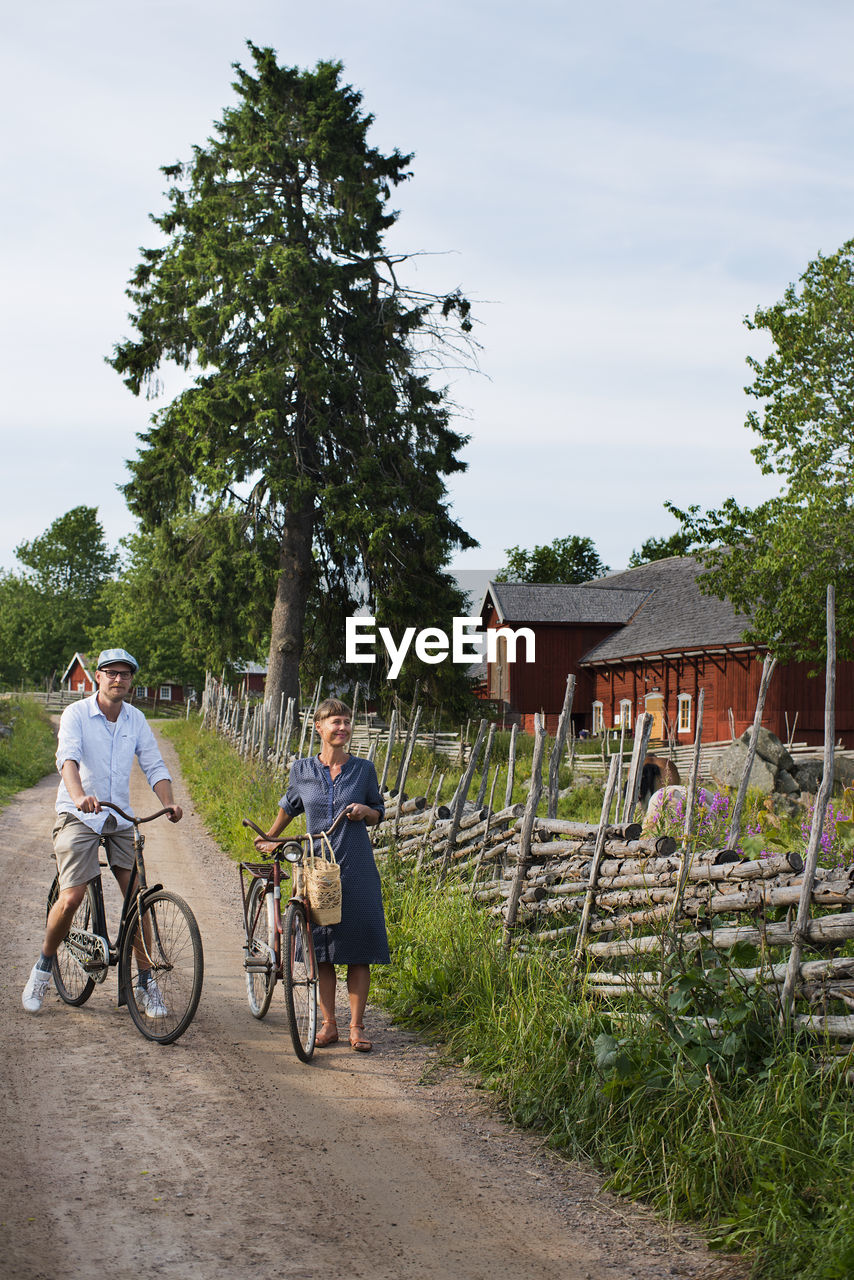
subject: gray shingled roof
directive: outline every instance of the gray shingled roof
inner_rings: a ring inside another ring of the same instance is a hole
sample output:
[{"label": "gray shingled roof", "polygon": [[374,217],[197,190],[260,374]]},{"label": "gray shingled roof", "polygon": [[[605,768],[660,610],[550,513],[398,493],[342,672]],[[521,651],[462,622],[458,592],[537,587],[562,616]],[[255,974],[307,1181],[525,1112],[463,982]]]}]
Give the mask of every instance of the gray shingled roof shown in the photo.
[{"label": "gray shingled roof", "polygon": [[518,624],[531,623],[610,624],[623,627],[643,603],[649,592],[648,586],[638,589],[611,587],[609,580],[601,580],[595,584],[573,585],[517,583],[490,581],[481,606],[481,614],[490,596],[498,612],[500,621]]},{"label": "gray shingled roof", "polygon": [[702,594],[696,579],[702,568],[692,557],[671,557],[580,585],[489,582],[480,613],[491,598],[503,623],[613,624],[616,631],[585,654],[581,662],[613,661],[646,654],[739,644],[749,619],[737,614],[729,602]]},{"label": "gray shingled roof", "polygon": [[703,571],[692,557],[672,557],[598,580],[592,585],[597,591],[606,588],[622,592],[630,588],[650,593],[646,601],[628,625],[593,648],[581,658],[582,663],[629,658],[639,654],[686,650],[738,644],[749,620],[736,612],[728,601],[701,593],[696,576]]}]

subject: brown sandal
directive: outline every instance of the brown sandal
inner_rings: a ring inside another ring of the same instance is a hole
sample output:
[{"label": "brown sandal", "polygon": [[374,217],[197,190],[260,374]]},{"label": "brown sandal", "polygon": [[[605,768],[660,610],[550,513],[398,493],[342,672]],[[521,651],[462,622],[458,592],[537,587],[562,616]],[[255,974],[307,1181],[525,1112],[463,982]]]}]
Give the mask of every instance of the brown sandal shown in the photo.
[{"label": "brown sandal", "polygon": [[[315,1041],[315,1047],[323,1048],[338,1042],[339,1038],[337,1023],[333,1020],[323,1020],[320,1031],[317,1035]],[[324,1027],[328,1027],[332,1029],[327,1032],[322,1031]]]},{"label": "brown sandal", "polygon": [[373,1046],[372,1041],[365,1038],[363,1034],[358,1034],[364,1032],[364,1028],[362,1024],[351,1024],[349,1030],[349,1042],[352,1049],[358,1052],[370,1052]]}]

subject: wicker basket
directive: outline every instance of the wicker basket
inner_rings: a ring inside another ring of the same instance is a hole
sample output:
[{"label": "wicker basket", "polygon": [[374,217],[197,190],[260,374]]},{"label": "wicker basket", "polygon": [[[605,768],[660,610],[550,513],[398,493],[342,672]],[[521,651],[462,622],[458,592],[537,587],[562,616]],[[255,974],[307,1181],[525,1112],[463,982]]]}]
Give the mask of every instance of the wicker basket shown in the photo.
[{"label": "wicker basket", "polygon": [[322,833],[320,841],[320,854],[315,853],[314,839],[310,837],[310,850],[305,859],[302,870],[304,891],[310,906],[312,924],[330,925],[340,923],[342,911],[342,899],[340,869],[328,838]]}]

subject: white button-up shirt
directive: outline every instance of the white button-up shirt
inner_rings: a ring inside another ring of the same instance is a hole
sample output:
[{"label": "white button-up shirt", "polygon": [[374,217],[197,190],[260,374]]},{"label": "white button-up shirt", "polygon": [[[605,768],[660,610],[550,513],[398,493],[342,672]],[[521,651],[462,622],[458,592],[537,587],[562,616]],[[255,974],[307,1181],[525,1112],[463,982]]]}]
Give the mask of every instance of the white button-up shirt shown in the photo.
[{"label": "white button-up shirt", "polygon": [[[117,721],[111,726],[100,707],[95,695],[72,704],[63,712],[60,722],[56,763],[60,773],[65,762],[72,759],[78,766],[84,793],[115,804],[126,812],[131,813],[129,793],[131,771],[136,757],[151,786],[162,780],[172,780],[144,715],[137,709],[123,702]],[[99,833],[112,810],[104,810],[97,815],[80,812],[69,795],[65,782],[61,780],[57,795],[56,808],[58,813],[71,813]],[[117,815],[113,814],[120,829],[129,825]]]}]

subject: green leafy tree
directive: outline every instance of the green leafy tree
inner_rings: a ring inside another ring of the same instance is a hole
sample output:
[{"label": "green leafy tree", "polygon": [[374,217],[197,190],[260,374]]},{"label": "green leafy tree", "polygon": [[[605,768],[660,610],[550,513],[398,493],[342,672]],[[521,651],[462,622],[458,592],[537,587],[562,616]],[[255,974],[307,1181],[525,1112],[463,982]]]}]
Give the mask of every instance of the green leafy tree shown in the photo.
[{"label": "green leafy tree", "polygon": [[391,191],[409,176],[410,156],[372,148],[359,93],[341,82],[341,65],[321,62],[312,72],[279,66],[273,51],[249,45],[255,72],[236,66],[236,105],[226,109],[206,147],[196,147],[191,162],[169,166],[168,210],[154,219],[166,243],[144,251],[129,288],[136,336],[116,346],[111,362],[133,392],[156,390],[161,370],[172,361],[193,374],[192,384],[153,418],[124,493],[145,528],[174,524],[201,504],[225,510],[242,507],[247,521],[265,526],[277,539],[277,567],[270,631],[267,694],[297,695],[307,609],[313,591],[323,593],[335,608],[343,651],[345,613],[363,598],[390,618],[404,612],[400,587],[410,579],[439,588],[451,549],[475,544],[450,515],[444,477],[465,468],[457,453],[466,440],[451,428],[447,395],[428,380],[437,361],[465,352],[471,325],[468,302],[457,292],[439,297],[406,289],[399,279],[404,256],[389,254],[383,238],[398,216],[389,206]]},{"label": "green leafy tree", "polygon": [[774,349],[764,361],[748,360],[755,376],[746,393],[762,404],[748,415],[747,424],[761,439],[751,452],[764,473],[782,477],[782,494],[754,509],[740,507],[733,498],[704,515],[671,509],[704,547],[702,589],[728,599],[750,618],[746,638],[769,646],[782,660],[819,660],[825,652],[825,595],[828,582],[836,585],[839,652],[854,655],[854,594],[851,589],[854,560],[854,241],[848,241],[837,253],[811,262],[797,284],[788,287],[781,302],[757,311],[746,327],[768,333]]},{"label": "green leafy tree", "polygon": [[[639,550],[632,551],[627,567],[632,568],[648,563],[672,557],[689,555],[697,548],[696,539],[691,529],[683,522],[682,527],[668,537],[658,538],[652,537],[643,542]],[[695,519],[700,512],[699,504],[689,506],[686,514],[689,519]],[[677,514],[671,503],[665,502],[664,507],[673,514]]]},{"label": "green leafy tree", "polygon": [[506,564],[496,576],[497,581],[570,584],[588,582],[607,573],[609,567],[602,562],[591,538],[578,536],[570,536],[556,539],[550,544],[536,546],[530,551],[515,545],[505,550]]},{"label": "green leafy tree", "polygon": [[22,542],[15,550],[16,558],[28,569],[28,575],[42,595],[66,599],[76,598],[86,605],[96,598],[102,584],[114,571],[118,557],[107,546],[102,525],[97,517],[97,507],[78,506],[55,520],[43,534],[29,542]]},{"label": "green leafy tree", "polygon": [[2,571],[0,575],[0,686],[13,687],[41,681],[53,668],[44,655],[44,637],[48,634],[50,617],[49,601],[42,597],[32,582],[17,574]]},{"label": "green leafy tree", "polygon": [[89,630],[92,650],[119,643],[130,649],[142,664],[141,677],[151,683],[176,682],[202,687],[205,669],[232,671],[238,662],[256,659],[269,639],[269,598],[275,582],[278,542],[262,529],[247,528],[241,514],[229,511],[196,513],[152,531],[141,531],[122,541],[123,559],[119,577],[107,585],[103,597],[110,615],[106,625]]},{"label": "green leafy tree", "polygon": [[4,574],[0,583],[0,676],[6,683],[51,681],[63,670],[75,651],[84,650],[89,628],[107,621],[101,593],[116,567],[116,555],[108,547],[95,507],[78,506],[54,521],[42,535],[15,548],[17,558],[24,567],[22,574]]}]

